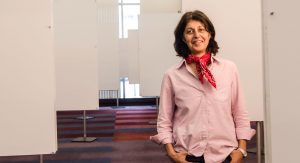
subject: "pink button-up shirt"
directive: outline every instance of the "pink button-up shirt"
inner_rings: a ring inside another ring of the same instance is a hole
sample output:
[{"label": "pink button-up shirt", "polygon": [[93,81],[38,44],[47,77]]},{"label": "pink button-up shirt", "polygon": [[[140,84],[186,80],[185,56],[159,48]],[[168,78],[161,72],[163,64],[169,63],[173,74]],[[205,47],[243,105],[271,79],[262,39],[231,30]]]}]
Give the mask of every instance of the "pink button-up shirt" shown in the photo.
[{"label": "pink button-up shirt", "polygon": [[238,140],[243,139],[250,140],[256,131],[250,128],[250,123],[245,106],[238,73],[237,68],[233,62],[215,57],[212,57],[212,61],[209,67],[216,81],[217,87],[216,89],[205,79],[203,85],[184,60],[181,61],[179,65],[168,70],[165,74],[163,78],[161,89],[159,112],[157,126],[158,134],[149,138],[159,144],[173,143],[175,151],[187,151],[189,155],[199,156],[204,155],[205,163],[221,163],[234,149],[238,147]]}]

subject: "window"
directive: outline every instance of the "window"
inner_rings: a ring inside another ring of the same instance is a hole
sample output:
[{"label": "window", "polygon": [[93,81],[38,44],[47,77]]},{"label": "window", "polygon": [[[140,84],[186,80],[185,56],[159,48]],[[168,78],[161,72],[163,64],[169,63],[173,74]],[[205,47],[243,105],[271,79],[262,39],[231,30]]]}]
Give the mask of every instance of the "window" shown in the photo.
[{"label": "window", "polygon": [[[128,30],[137,30],[138,28],[138,16],[140,13],[140,0],[118,0],[119,8],[119,38],[128,38]],[[129,84],[129,79],[126,77],[120,79],[120,97],[123,98],[135,98],[140,97],[139,94],[139,84]]]},{"label": "window", "polygon": [[140,0],[119,0],[119,38],[127,38],[128,36],[128,30],[133,29],[138,29],[138,16],[140,13]]},{"label": "window", "polygon": [[139,94],[139,84],[129,84],[129,80],[126,76],[125,78],[121,78],[120,81],[120,98],[136,98],[140,97]]}]

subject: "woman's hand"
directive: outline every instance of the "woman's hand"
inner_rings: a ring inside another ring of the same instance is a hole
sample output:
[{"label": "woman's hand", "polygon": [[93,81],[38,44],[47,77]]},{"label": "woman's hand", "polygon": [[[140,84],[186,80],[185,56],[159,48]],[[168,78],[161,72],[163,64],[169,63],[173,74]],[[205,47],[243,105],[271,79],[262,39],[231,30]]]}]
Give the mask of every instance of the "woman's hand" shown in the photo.
[{"label": "woman's hand", "polygon": [[230,155],[232,159],[230,163],[243,163],[243,155],[240,151],[236,150],[233,150],[231,154]]},{"label": "woman's hand", "polygon": [[187,152],[185,151],[176,152],[174,149],[172,144],[168,143],[169,144],[165,144],[165,147],[167,154],[171,160],[172,162],[179,163],[187,163],[189,162],[185,160],[186,156],[187,156]]},{"label": "woman's hand", "polygon": [[187,152],[186,152],[180,151],[182,152],[178,152],[171,154],[173,155],[169,155],[169,156],[172,160],[173,162],[178,163],[189,163],[189,162],[185,160],[186,156],[187,156]]}]

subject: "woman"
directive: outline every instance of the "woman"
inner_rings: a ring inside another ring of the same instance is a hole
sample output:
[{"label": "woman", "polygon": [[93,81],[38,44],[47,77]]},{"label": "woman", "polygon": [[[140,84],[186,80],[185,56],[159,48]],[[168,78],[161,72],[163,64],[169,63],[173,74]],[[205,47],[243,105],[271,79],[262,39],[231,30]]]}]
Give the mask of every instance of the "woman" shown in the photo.
[{"label": "woman", "polygon": [[215,38],[215,33],[214,26],[206,15],[200,11],[187,12],[183,15],[175,30],[175,41],[174,46],[177,54],[184,59],[176,66],[168,70],[165,74],[162,83],[160,99],[160,104],[157,127],[158,134],[150,138],[158,144],[164,144],[168,155],[172,161],[180,163],[190,162],[215,163],[229,162],[234,163],[241,163],[243,158],[247,156],[246,149],[247,141],[255,134],[255,130],[250,128],[250,123],[243,99],[237,68],[233,62],[215,57],[219,48]]}]

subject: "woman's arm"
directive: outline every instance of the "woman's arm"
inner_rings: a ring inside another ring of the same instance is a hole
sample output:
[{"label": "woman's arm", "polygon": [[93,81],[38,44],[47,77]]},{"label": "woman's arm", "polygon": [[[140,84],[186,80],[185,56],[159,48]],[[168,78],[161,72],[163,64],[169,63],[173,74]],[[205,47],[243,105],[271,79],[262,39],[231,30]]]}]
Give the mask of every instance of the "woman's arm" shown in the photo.
[{"label": "woman's arm", "polygon": [[[242,152],[240,150],[236,149],[234,151],[233,150],[231,154],[230,154],[232,159],[231,163],[242,163],[243,157],[244,157]],[[247,140],[241,139],[240,141],[239,139],[239,143],[238,141],[239,145],[238,148],[242,149],[242,150],[246,151],[247,147]]]},{"label": "woman's arm", "polygon": [[187,153],[188,152],[176,152],[174,149],[172,144],[168,143],[169,144],[165,144],[165,149],[170,159],[176,163],[187,163],[189,162],[185,160]]},{"label": "woman's arm", "polygon": [[238,140],[250,140],[253,136],[255,134],[255,130],[250,128],[250,120],[248,115],[248,111],[247,111],[243,93],[240,82],[239,74],[237,68],[233,62],[232,65],[232,69],[233,73],[232,76],[233,80],[232,81],[232,88],[231,93],[232,91],[231,104],[231,108],[234,121],[235,125],[236,135]]},{"label": "woman's arm", "polygon": [[240,140],[239,141],[239,147],[237,148],[240,148],[244,150],[245,152],[247,148],[247,140],[242,139]]},{"label": "woman's arm", "polygon": [[251,129],[250,124],[250,119],[249,119],[244,100],[242,88],[241,89],[239,74],[236,66],[233,63],[233,73],[232,92],[232,96],[231,100],[232,108],[232,113],[235,125],[236,134],[238,141],[238,148],[231,153],[232,160],[231,163],[242,163],[243,157],[244,157],[243,152],[246,152],[247,148],[247,140],[250,140],[253,136],[255,134],[255,130]]},{"label": "woman's arm", "polygon": [[160,98],[159,112],[157,120],[157,130],[158,134],[154,136],[150,137],[151,140],[159,144],[162,144],[173,143],[173,117],[175,104],[174,100],[174,96],[173,87],[171,81],[171,80],[168,74],[165,74],[163,78],[161,89]]}]

